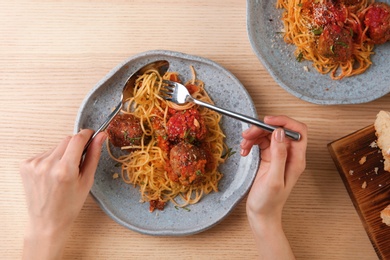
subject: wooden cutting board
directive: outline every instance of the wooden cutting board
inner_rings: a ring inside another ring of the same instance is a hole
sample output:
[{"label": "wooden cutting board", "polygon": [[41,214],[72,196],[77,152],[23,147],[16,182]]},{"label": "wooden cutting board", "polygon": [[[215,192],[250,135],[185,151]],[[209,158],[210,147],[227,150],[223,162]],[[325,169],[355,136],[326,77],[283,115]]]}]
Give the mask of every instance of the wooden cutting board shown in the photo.
[{"label": "wooden cutting board", "polygon": [[384,224],[380,216],[380,211],[390,204],[390,173],[383,170],[383,158],[379,148],[372,146],[376,144],[375,127],[371,125],[328,144],[329,151],[361,220],[377,254],[380,259],[390,259],[390,227]]}]

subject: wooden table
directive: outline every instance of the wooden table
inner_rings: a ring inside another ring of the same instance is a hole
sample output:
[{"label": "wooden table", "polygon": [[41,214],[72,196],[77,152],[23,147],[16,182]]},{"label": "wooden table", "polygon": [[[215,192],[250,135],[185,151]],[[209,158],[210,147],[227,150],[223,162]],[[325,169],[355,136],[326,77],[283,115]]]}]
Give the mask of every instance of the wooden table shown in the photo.
[{"label": "wooden table", "polygon": [[[297,259],[373,259],[377,257],[327,149],[328,143],[372,123],[379,109],[390,109],[390,94],[367,104],[352,105],[320,106],[300,100],[279,87],[253,53],[248,38],[246,28],[246,3],[241,0],[179,0],[53,1],[1,1],[0,6],[0,145],[0,255],[2,259],[18,259],[21,255],[24,229],[27,221],[27,214],[23,188],[19,174],[19,165],[22,160],[47,150],[55,145],[66,136],[72,134],[74,122],[80,104],[91,88],[113,68],[129,57],[140,52],[156,49],[172,50],[200,56],[216,61],[236,75],[251,95],[260,116],[284,114],[307,123],[310,135],[307,156],[307,168],[290,197],[284,210],[283,225]],[[170,259],[178,257],[182,259],[256,259],[257,253],[245,213],[245,200],[220,224],[202,233],[187,237],[152,237],[136,233],[117,224],[102,211],[90,196],[75,223],[63,259]]]}]

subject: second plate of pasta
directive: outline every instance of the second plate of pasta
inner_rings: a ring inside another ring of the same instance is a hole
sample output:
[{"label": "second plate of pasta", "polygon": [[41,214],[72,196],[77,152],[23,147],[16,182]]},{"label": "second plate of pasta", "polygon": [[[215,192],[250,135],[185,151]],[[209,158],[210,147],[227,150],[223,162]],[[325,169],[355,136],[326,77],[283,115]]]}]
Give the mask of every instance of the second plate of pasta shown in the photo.
[{"label": "second plate of pasta", "polygon": [[[373,50],[374,54],[370,55],[371,64],[366,71],[361,74],[336,80],[332,79],[328,74],[320,74],[313,66],[313,62],[305,60],[301,61],[297,59],[296,46],[285,42],[283,37],[285,32],[283,23],[282,16],[285,11],[283,8],[277,8],[277,1],[253,0],[247,0],[247,26],[248,34],[253,50],[259,59],[277,83],[291,94],[301,99],[312,103],[324,105],[347,104],[353,104],[369,102],[390,93],[390,76],[387,72],[390,55],[390,45],[388,42],[380,45],[375,45]],[[329,49],[330,52],[334,51],[336,47],[331,46]],[[304,7],[300,2],[295,9]],[[388,0],[383,2],[390,3]]]}]

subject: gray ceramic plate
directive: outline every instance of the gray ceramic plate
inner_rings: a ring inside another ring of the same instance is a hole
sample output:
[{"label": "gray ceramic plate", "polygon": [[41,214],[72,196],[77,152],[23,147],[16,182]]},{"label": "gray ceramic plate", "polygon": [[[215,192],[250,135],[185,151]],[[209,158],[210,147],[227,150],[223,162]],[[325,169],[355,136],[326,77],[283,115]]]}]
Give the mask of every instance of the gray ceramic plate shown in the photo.
[{"label": "gray ceramic plate", "polygon": [[[140,195],[137,187],[125,184],[120,178],[116,179],[112,177],[114,172],[120,172],[119,168],[115,167],[115,163],[109,156],[104,145],[91,193],[104,211],[117,222],[130,229],[147,235],[172,236],[189,235],[203,231],[217,224],[228,215],[247,193],[253,181],[259,165],[259,151],[256,147],[247,157],[243,158],[239,155],[240,148],[241,132],[249,126],[234,119],[223,117],[222,122],[222,128],[226,135],[227,145],[237,152],[224,164],[220,166],[220,170],[224,175],[219,185],[219,192],[210,194],[204,197],[197,204],[189,206],[185,209],[175,208],[170,202],[163,211],[149,212],[149,203],[140,203]],[[88,128],[97,129],[106,117],[118,103],[124,83],[128,76],[144,65],[155,60],[164,59],[170,62],[169,71],[178,71],[183,82],[191,78],[190,65],[194,66],[198,78],[204,81],[207,90],[216,105],[257,118],[256,110],[250,96],[235,76],[219,65],[209,60],[203,58],[175,52],[158,50],[137,54],[115,68],[99,82],[87,96],[81,106],[76,121],[74,131],[78,132],[80,128]]]},{"label": "gray ceramic plate", "polygon": [[[276,0],[247,0],[247,28],[248,34],[253,50],[259,59],[267,69],[278,84],[290,93],[301,99],[312,103],[325,105],[344,104],[354,104],[368,102],[383,96],[390,92],[390,73],[388,73],[390,56],[390,42],[376,46],[374,50],[376,54],[372,55],[371,59],[373,63],[369,69],[363,74],[347,78],[337,81],[333,80],[327,75],[322,75],[317,72],[309,61],[297,62],[294,54],[295,46],[286,44],[283,40],[281,30],[283,26],[281,19],[282,10],[275,8],[276,4]],[[308,72],[304,71],[304,66],[309,68]],[[382,2],[390,3],[390,0],[382,0]]]}]

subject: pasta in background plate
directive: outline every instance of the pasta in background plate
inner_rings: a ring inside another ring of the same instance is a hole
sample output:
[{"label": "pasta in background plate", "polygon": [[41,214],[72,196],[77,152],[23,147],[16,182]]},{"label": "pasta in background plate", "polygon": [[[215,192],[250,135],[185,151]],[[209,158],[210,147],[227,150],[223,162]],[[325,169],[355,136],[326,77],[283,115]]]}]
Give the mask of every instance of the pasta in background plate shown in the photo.
[{"label": "pasta in background plate", "polygon": [[317,71],[323,74],[330,74],[331,78],[336,80],[362,73],[368,69],[372,63],[369,57],[374,53],[373,51],[375,44],[381,44],[390,40],[390,7],[385,3],[376,3],[372,0],[277,0],[276,6],[285,10],[282,17],[284,25],[284,39],[286,43],[293,44],[297,47],[295,54],[297,60],[311,60]]}]

